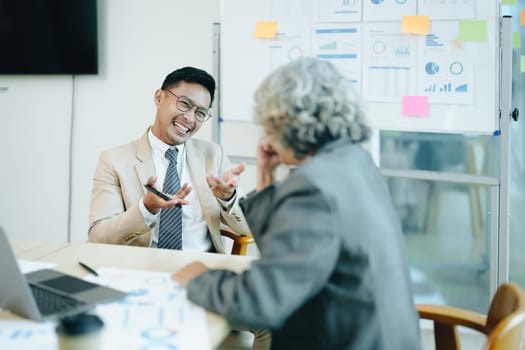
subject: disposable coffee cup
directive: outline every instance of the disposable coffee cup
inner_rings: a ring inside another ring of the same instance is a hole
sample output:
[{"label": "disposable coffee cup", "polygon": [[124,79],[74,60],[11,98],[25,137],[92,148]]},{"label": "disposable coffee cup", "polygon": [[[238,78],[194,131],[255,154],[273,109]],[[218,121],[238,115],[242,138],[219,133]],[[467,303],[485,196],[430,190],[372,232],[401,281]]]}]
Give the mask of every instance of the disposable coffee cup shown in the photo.
[{"label": "disposable coffee cup", "polygon": [[101,336],[103,325],[102,321],[97,315],[83,314],[77,314],[79,315],[67,316],[61,319],[55,330],[58,338],[59,350],[96,350],[101,349]]}]

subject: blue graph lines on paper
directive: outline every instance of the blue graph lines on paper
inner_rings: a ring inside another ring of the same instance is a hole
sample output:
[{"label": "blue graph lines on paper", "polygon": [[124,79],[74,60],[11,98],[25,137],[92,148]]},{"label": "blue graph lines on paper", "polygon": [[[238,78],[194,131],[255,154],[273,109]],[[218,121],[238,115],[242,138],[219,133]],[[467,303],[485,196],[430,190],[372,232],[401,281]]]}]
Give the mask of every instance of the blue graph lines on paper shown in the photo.
[{"label": "blue graph lines on paper", "polygon": [[315,30],[315,34],[342,34],[357,33],[357,28],[321,28]]},{"label": "blue graph lines on paper", "polygon": [[126,291],[128,295],[123,301],[97,306],[97,312],[104,322],[107,334],[113,334],[108,339],[109,348],[120,348],[130,350],[138,349],[142,350],[165,349],[210,349],[211,346],[206,332],[200,339],[195,339],[194,333],[201,334],[203,329],[207,329],[207,322],[204,310],[195,306],[186,299],[186,289],[172,281],[169,273],[107,268],[99,269],[101,279],[108,280],[110,286]]},{"label": "blue graph lines on paper", "polygon": [[430,33],[432,34],[427,34],[425,37],[425,46],[428,47],[440,47],[444,46],[444,44],[438,41],[439,37],[440,36]]},{"label": "blue graph lines on paper", "polygon": [[357,5],[356,2],[356,0],[342,0],[342,5],[343,7],[352,6],[352,7]]},{"label": "blue graph lines on paper", "polygon": [[455,89],[456,92],[467,92],[468,90],[468,84],[464,84],[457,86]]},{"label": "blue graph lines on paper", "polygon": [[439,85],[435,83],[433,83],[429,84],[424,90],[425,93],[432,93],[436,92],[443,93],[448,93],[457,92],[464,93],[468,91],[468,84],[461,84],[457,86],[453,87],[453,86],[451,82],[447,82]]},{"label": "blue graph lines on paper", "polygon": [[45,335],[49,332],[46,330],[42,330],[22,329],[15,329],[8,333],[7,334],[7,338],[11,339],[12,340],[18,340],[31,338],[38,337],[44,335]]},{"label": "blue graph lines on paper", "polygon": [[128,292],[128,296],[131,297],[144,296],[148,294],[148,289],[144,288],[137,288],[139,289],[132,290]]},{"label": "blue graph lines on paper", "polygon": [[383,70],[381,69],[388,70],[410,70],[410,67],[404,66],[369,66],[368,69],[376,69]]},{"label": "blue graph lines on paper", "polygon": [[316,56],[317,58],[328,59],[356,59],[358,55],[354,54],[317,54]]},{"label": "blue graph lines on paper", "polygon": [[146,343],[141,349],[145,350],[154,349],[171,349],[175,350],[180,348],[173,343],[177,341],[176,340],[178,333],[175,329],[148,329],[141,332],[141,336]]},{"label": "blue graph lines on paper", "polygon": [[400,45],[394,49],[394,55],[397,56],[405,56],[410,55],[410,49],[408,45]]},{"label": "blue graph lines on paper", "polygon": [[54,324],[48,323],[38,323],[30,321],[20,321],[4,320],[0,322],[0,349],[5,350],[31,349],[34,350],[57,350],[57,342],[54,330]]}]

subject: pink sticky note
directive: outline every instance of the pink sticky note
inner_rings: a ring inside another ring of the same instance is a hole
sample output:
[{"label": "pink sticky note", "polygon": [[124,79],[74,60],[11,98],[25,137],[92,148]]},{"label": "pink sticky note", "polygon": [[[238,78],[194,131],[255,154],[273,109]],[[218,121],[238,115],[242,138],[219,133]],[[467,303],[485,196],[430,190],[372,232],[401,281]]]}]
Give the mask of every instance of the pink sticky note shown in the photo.
[{"label": "pink sticky note", "polygon": [[428,116],[429,110],[428,96],[402,96],[402,115],[407,116],[414,116],[421,117]]}]

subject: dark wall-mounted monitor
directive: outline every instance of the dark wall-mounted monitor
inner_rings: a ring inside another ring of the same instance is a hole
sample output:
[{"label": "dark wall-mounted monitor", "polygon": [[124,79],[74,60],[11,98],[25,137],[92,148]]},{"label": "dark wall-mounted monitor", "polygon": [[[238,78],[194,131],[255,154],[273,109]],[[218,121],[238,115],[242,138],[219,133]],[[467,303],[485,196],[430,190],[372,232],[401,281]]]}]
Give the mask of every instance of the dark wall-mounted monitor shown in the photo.
[{"label": "dark wall-mounted monitor", "polygon": [[97,0],[0,0],[0,74],[98,74],[97,6]]}]

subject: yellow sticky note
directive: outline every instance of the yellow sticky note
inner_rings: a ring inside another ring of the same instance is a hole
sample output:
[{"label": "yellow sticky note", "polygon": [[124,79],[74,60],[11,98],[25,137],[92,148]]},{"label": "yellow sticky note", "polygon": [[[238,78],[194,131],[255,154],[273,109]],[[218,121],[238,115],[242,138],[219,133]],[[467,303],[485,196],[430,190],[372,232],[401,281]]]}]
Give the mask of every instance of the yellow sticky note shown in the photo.
[{"label": "yellow sticky note", "polygon": [[518,4],[518,0],[502,0],[501,3],[503,5],[516,5]]},{"label": "yellow sticky note", "polygon": [[257,21],[256,23],[256,27],[254,33],[254,37],[258,38],[262,38],[271,39],[276,37],[278,24],[276,21]]},{"label": "yellow sticky note", "polygon": [[417,34],[421,34],[425,35],[429,33],[430,24],[429,20],[429,16],[403,16],[401,31],[405,33]]},{"label": "yellow sticky note", "polygon": [[487,22],[484,20],[464,20],[459,22],[459,39],[463,41],[487,41]]},{"label": "yellow sticky note", "polygon": [[512,35],[512,47],[515,48],[520,48],[521,46],[521,33],[519,32],[513,32]]},{"label": "yellow sticky note", "polygon": [[520,72],[525,72],[525,56],[523,55],[521,55],[520,58]]}]

